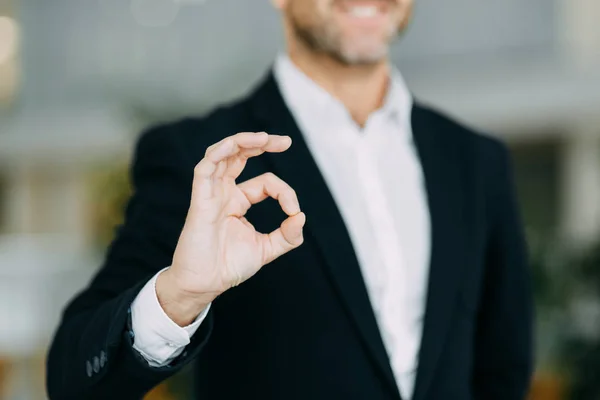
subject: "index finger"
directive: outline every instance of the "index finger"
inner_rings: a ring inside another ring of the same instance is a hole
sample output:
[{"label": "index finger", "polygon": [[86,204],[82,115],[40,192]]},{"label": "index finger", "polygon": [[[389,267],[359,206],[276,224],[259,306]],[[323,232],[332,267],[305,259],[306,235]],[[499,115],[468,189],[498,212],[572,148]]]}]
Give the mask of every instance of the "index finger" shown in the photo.
[{"label": "index finger", "polygon": [[265,132],[242,132],[226,138],[212,145],[206,150],[205,157],[206,157],[225,142],[231,140],[238,146],[241,153],[256,153],[256,151],[252,151],[260,148],[268,152],[276,152],[285,151],[291,143],[291,139],[287,136],[268,134]]},{"label": "index finger", "polygon": [[285,151],[291,144],[291,140],[288,136],[270,135],[263,133],[241,133],[226,138],[208,148],[204,157],[197,166],[201,176],[207,177],[212,175],[218,163],[225,160],[230,157],[242,153],[248,157],[261,154],[266,151],[269,152],[276,152]]},{"label": "index finger", "polygon": [[195,169],[195,181],[203,197],[210,197],[212,194],[213,179],[220,163],[236,155],[241,155],[245,158],[259,155],[266,151],[269,152],[278,152],[285,151],[291,144],[291,138],[286,136],[274,135],[269,135],[263,132],[257,133],[244,132],[226,138],[208,148],[204,157],[197,165]]}]

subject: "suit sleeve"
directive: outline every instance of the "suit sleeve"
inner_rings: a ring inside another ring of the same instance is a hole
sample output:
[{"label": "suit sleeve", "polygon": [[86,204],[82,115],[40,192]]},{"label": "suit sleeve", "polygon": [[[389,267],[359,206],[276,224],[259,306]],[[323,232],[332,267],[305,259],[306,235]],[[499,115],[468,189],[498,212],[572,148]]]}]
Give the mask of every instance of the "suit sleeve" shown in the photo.
[{"label": "suit sleeve", "polygon": [[151,130],[142,136],[136,148],[132,171],[134,193],[126,209],[125,219],[107,253],[104,264],[86,289],[71,301],[64,312],[47,358],[47,390],[50,399],[79,399],[140,398],[153,387],[177,372],[197,355],[209,337],[212,326],[212,318],[209,314],[181,356],[167,367],[151,368],[146,361],[133,347],[130,306],[142,288],[158,271],[171,264],[172,256],[189,207],[194,166],[186,160],[184,152],[169,128],[164,127]]},{"label": "suit sleeve", "polygon": [[496,142],[488,142],[484,154],[488,173],[486,177],[489,231],[486,259],[486,269],[481,306],[479,313],[476,340],[474,388],[476,400],[521,400],[527,397],[533,366],[533,305],[530,273],[527,259],[525,239],[517,203],[508,150],[502,145]]}]

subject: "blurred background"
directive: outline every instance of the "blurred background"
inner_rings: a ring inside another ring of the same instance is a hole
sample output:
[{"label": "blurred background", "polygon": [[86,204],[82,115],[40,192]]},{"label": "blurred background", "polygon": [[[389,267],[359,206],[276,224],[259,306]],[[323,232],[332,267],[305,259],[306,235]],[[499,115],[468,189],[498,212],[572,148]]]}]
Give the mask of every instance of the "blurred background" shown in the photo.
[{"label": "blurred background", "polygon": [[[98,267],[130,191],[127,168],[135,138],[149,125],[191,114],[198,115],[247,91],[266,72],[283,41],[278,15],[265,0],[0,0],[0,398],[14,400],[44,399],[44,360],[46,349],[65,302],[84,285]],[[516,178],[531,251],[537,307],[537,367],[531,400],[600,399],[600,113],[600,0],[416,0],[416,14],[410,30],[394,49],[393,57],[417,98],[439,108],[474,127],[504,139],[512,149]],[[186,399],[188,370],[151,392],[149,399]]]}]

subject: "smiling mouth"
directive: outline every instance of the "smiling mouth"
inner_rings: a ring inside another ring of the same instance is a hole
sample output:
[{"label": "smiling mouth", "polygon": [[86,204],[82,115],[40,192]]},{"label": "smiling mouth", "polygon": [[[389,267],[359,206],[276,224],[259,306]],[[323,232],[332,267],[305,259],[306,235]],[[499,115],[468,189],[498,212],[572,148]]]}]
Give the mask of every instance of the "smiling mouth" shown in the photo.
[{"label": "smiling mouth", "polygon": [[381,0],[342,0],[338,2],[339,9],[350,17],[361,19],[366,19],[375,18],[387,14],[393,2],[394,1],[388,0],[385,1]]},{"label": "smiling mouth", "polygon": [[358,18],[367,18],[377,16],[379,13],[379,9],[375,6],[355,6],[349,8],[348,13],[352,16]]}]

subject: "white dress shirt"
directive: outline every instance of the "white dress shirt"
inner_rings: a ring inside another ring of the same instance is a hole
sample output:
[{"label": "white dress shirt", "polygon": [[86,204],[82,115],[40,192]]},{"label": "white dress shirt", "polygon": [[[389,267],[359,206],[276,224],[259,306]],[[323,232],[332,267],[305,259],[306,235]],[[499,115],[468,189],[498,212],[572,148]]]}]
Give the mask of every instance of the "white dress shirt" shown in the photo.
[{"label": "white dress shirt", "polygon": [[[393,70],[384,106],[370,116],[363,128],[357,125],[343,105],[299,70],[287,56],[280,56],[275,63],[274,74],[285,101],[295,119],[343,217],[358,258],[365,283],[398,386],[404,399],[409,400],[413,392],[425,310],[430,254],[430,219],[422,170],[413,140],[410,119],[413,101],[399,71]],[[135,336],[134,347],[154,366],[166,365],[181,353],[206,315],[207,310],[190,326],[181,328],[169,319],[159,305],[154,287],[155,278],[145,286],[132,305],[132,325]]]}]

